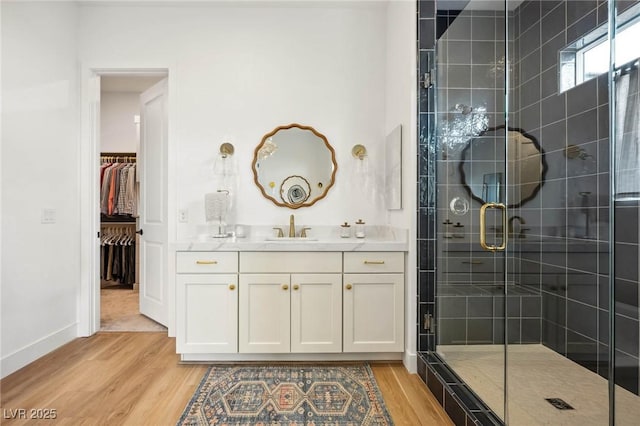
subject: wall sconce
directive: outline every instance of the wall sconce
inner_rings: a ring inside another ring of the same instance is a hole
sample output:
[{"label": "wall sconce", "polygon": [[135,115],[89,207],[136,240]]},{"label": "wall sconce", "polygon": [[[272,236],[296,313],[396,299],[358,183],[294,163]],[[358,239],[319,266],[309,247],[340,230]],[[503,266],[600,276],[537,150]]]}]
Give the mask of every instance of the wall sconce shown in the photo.
[{"label": "wall sconce", "polygon": [[564,154],[566,158],[571,159],[575,159],[577,158],[582,160],[586,160],[589,158],[593,158],[593,156],[587,153],[585,149],[577,145],[572,144],[566,146],[564,150]]},{"label": "wall sconce", "polygon": [[[235,150],[234,146],[229,142],[224,142],[219,147],[219,151],[216,156],[213,167],[214,175],[220,178],[225,179],[236,174],[236,168],[235,161],[233,157]],[[229,184],[226,182],[222,186],[224,189]]]},{"label": "wall sconce", "polygon": [[228,158],[226,157],[234,154],[234,147],[231,143],[227,142],[225,142],[220,145],[219,149],[219,153],[222,157],[223,158]]},{"label": "wall sconce", "polygon": [[368,195],[372,192],[373,181],[373,177],[370,172],[369,164],[370,160],[366,147],[361,144],[357,144],[352,147],[351,154],[355,160],[352,169],[352,181],[359,187],[361,192]]},{"label": "wall sconce", "polygon": [[354,145],[351,152],[354,158],[356,158],[360,160],[364,160],[364,159],[367,155],[367,151],[365,146],[361,144],[358,144]]}]

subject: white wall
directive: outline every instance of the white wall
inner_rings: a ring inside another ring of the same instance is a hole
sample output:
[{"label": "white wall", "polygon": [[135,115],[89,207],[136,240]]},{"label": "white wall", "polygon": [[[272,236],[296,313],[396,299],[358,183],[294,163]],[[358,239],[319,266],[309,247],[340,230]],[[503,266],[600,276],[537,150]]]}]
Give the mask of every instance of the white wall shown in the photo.
[{"label": "white wall", "polygon": [[176,236],[180,238],[194,234],[197,225],[204,224],[203,194],[212,190],[212,165],[219,145],[227,139],[234,144],[240,173],[239,193],[236,202],[238,223],[268,225],[287,223],[291,210],[279,207],[263,197],[253,182],[251,163],[254,148],[260,143],[263,135],[278,126],[295,122],[311,126],[325,135],[336,150],[338,165],[336,184],[325,198],[312,207],[296,210],[297,223],[337,225],[360,218],[371,224],[383,224],[387,218],[380,201],[349,179],[352,166],[351,147],[358,142],[369,147],[373,162],[385,137],[385,48],[386,5],[382,2],[351,2],[307,5],[298,2],[280,3],[276,6],[261,2],[250,7],[227,5],[153,6],[82,5],[80,9],[80,59],[84,67],[134,67],[138,64],[166,64],[171,67],[174,97],[169,100],[172,142],[175,146],[176,198],[175,210],[169,213],[175,218],[178,209],[189,209],[189,224],[179,224]]},{"label": "white wall", "polygon": [[387,219],[390,225],[409,229],[409,251],[407,258],[405,304],[406,309],[405,346],[405,364],[412,373],[417,371],[416,345],[416,296],[417,292],[416,259],[417,255],[416,242],[417,229],[416,220],[417,213],[416,186],[417,178],[416,95],[416,42],[417,38],[416,21],[416,2],[412,0],[397,0],[389,2],[387,14],[386,65],[385,134],[389,134],[398,124],[402,124],[402,185],[402,210],[389,211]]},{"label": "white wall", "polygon": [[[9,374],[75,337],[77,300],[79,288],[79,259],[78,168],[76,46],[77,10],[71,3],[2,2],[2,177],[2,205],[1,350],[1,377]],[[41,224],[41,213],[44,208],[55,210],[56,224]]]},{"label": "white wall", "polygon": [[[74,5],[63,2],[2,2],[2,264],[2,376],[43,355],[76,335],[76,305],[80,292],[79,207],[78,82],[75,72],[93,67],[138,68],[170,68],[170,131],[175,175],[173,215],[178,209],[189,208],[190,224],[179,226],[176,237],[192,235],[197,225],[204,223],[203,194],[211,191],[213,160],[221,142],[229,140],[236,146],[236,161],[241,172],[237,222],[251,224],[287,223],[291,210],[280,208],[263,198],[254,184],[251,169],[252,152],[265,133],[280,125],[295,122],[312,126],[325,135],[336,150],[338,169],[336,184],[327,197],[310,208],[295,210],[298,224],[336,224],[362,218],[368,223],[415,227],[415,106],[410,106],[415,95],[415,4],[403,2],[279,2],[271,7],[267,2],[238,7],[231,3],[211,5],[147,6],[139,2],[126,6],[102,3]],[[368,180],[381,183],[382,147],[386,135],[398,122],[405,126],[404,211],[385,213],[380,195],[365,192],[353,176],[352,145],[366,144],[375,175]],[[414,331],[415,317],[415,246],[408,256],[407,348],[415,353]],[[56,209],[57,222],[52,225],[39,224],[42,208]]]},{"label": "white wall", "polygon": [[140,114],[139,99],[140,94],[133,92],[102,92],[100,100],[100,150],[103,152],[136,152],[138,142],[137,127],[133,117]]}]

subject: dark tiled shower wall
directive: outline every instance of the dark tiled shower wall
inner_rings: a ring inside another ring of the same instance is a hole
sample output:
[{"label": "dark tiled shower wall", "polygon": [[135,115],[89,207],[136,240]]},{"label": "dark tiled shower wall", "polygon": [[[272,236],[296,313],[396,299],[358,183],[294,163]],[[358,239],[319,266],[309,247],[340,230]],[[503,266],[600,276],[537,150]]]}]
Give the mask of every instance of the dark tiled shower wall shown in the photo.
[{"label": "dark tiled shower wall", "polygon": [[418,269],[418,316],[417,320],[418,352],[425,352],[435,350],[435,333],[430,329],[425,327],[425,320],[435,317],[435,256],[436,248],[435,225],[436,218],[435,185],[435,151],[431,135],[434,127],[435,95],[433,88],[425,88],[424,77],[435,65],[435,33],[436,25],[434,0],[418,1],[418,53],[419,57],[418,66],[418,92],[419,96],[418,109],[418,178],[417,187],[418,209],[418,257],[417,261]]},{"label": "dark tiled shower wall", "polygon": [[[607,22],[607,3],[600,1],[526,1],[515,12],[515,34],[514,105],[516,125],[536,137],[544,150],[549,168],[544,185],[536,197],[512,213],[524,217],[532,238],[540,241],[539,250],[518,251],[515,266],[515,278],[542,294],[542,343],[606,378],[609,366],[608,341],[609,207],[609,125],[608,84],[606,74],[561,93],[558,89],[558,51]],[[632,392],[638,393],[639,346],[638,289],[638,208],[636,202],[616,203],[616,262],[616,381]],[[571,160],[566,154],[566,148],[573,145],[581,153]],[[618,2],[619,12],[632,5],[636,2]]]}]

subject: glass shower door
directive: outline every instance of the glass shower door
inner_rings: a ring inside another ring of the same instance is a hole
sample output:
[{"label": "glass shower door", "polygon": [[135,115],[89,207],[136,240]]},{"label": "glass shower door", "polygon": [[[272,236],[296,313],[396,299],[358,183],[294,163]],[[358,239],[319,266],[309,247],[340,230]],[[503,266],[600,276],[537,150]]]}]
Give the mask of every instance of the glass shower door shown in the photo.
[{"label": "glass shower door", "polygon": [[[438,10],[438,40],[436,46],[436,136],[438,198],[437,245],[438,254],[436,299],[437,331],[437,353],[463,382],[499,416],[504,419],[505,395],[504,379],[505,361],[505,326],[506,320],[505,277],[507,257],[505,252],[507,221],[506,211],[508,184],[506,141],[507,136],[504,94],[506,76],[509,72],[505,49],[505,3],[501,1],[488,2],[470,2],[463,11]],[[475,7],[480,3],[485,5],[481,10]],[[454,384],[456,378],[444,378]]]},{"label": "glass shower door", "polygon": [[615,106],[611,111],[611,120],[613,124],[610,128],[612,169],[611,199],[613,219],[613,258],[610,264],[614,271],[612,305],[614,333],[611,355],[614,360],[614,380],[610,382],[615,409],[612,418],[614,424],[624,426],[637,424],[640,417],[640,345],[639,341],[640,305],[638,296],[640,252],[640,233],[638,224],[640,217],[640,52],[636,44],[640,35],[640,1],[633,2],[617,0],[613,5],[615,20],[610,46],[613,46],[610,101]]},{"label": "glass shower door", "polygon": [[437,353],[458,377],[443,377],[451,386],[467,386],[506,423],[516,425],[557,424],[636,425],[640,416],[640,169],[640,85],[637,40],[640,35],[640,1],[589,2],[532,0],[524,1],[469,1],[463,11],[446,10],[446,6],[460,3],[438,1],[438,9],[435,148],[437,153],[437,282],[436,293]]},{"label": "glass shower door", "polygon": [[[512,100],[510,107],[511,125],[530,135],[531,142],[509,143],[510,183],[508,194],[510,224],[509,233],[506,297],[517,317],[507,319],[507,424],[563,424],[602,425],[611,424],[610,359],[611,320],[610,273],[613,206],[610,200],[610,125],[608,58],[592,60],[610,42],[607,34],[608,12],[606,3],[565,1],[559,2],[533,1],[515,5],[508,17],[508,26],[514,28],[512,64],[515,71],[510,81]],[[632,333],[637,343],[638,327],[633,328],[633,318],[626,314],[618,316],[615,334]],[[519,190],[522,195],[541,169],[541,187],[532,197],[516,206]],[[621,302],[635,299],[637,319],[637,280],[634,287],[629,285]],[[635,386],[637,390],[637,358],[629,357],[624,359],[635,366]],[[628,353],[616,351],[616,361]]]}]

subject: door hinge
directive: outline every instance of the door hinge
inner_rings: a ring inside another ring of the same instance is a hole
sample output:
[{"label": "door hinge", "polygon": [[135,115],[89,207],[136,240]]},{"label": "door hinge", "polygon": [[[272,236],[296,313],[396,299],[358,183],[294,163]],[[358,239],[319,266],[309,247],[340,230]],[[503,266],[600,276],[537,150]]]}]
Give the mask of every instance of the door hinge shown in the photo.
[{"label": "door hinge", "polygon": [[434,85],[435,83],[435,77],[436,69],[432,69],[427,72],[423,74],[423,78],[421,82],[423,88],[428,89]]},{"label": "door hinge", "polygon": [[432,331],[433,319],[433,315],[429,313],[428,313],[424,315],[424,319],[423,326],[424,330],[431,332]]}]

